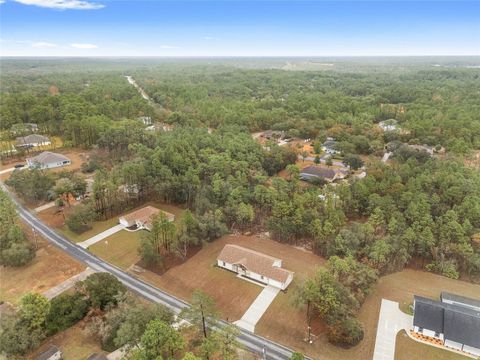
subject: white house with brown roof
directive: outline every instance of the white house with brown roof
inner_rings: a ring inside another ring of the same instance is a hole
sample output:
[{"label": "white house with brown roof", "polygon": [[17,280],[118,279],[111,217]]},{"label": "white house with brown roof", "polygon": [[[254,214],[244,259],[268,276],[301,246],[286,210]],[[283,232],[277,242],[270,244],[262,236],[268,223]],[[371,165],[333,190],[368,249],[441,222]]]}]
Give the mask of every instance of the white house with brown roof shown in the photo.
[{"label": "white house with brown roof", "polygon": [[118,222],[126,227],[130,227],[135,226],[139,229],[145,229],[149,231],[151,230],[153,218],[160,213],[163,213],[169,221],[174,221],[176,215],[161,210],[152,206],[147,206],[142,208],[120,217]]},{"label": "white house with brown roof", "polygon": [[287,270],[282,268],[282,260],[267,255],[262,253],[239,246],[227,243],[217,258],[217,264],[218,266],[234,272],[243,277],[249,278],[264,284],[273,286],[285,290],[293,279],[293,272]]},{"label": "white house with brown roof", "polygon": [[26,159],[27,164],[29,168],[35,168],[46,169],[67,166],[71,164],[71,160],[64,155],[47,151],[45,151],[36,156]]}]

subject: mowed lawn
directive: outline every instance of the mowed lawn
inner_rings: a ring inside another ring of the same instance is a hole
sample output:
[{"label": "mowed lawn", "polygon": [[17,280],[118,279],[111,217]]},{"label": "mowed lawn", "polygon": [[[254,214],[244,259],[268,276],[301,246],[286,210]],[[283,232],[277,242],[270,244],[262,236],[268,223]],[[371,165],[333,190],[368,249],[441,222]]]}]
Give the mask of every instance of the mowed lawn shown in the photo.
[{"label": "mowed lawn", "polygon": [[424,344],[411,339],[404,331],[400,331],[397,335],[396,339],[395,360],[410,360],[414,359],[433,360],[466,360],[470,358],[463,355]]},{"label": "mowed lawn", "polygon": [[[184,263],[169,270],[161,276],[148,271],[141,275],[141,278],[189,302],[193,289],[200,289],[210,295],[215,301],[224,319],[231,321],[239,320],[263,288],[236,277],[236,274],[215,266],[217,256],[226,244],[235,244],[283,259],[283,267],[295,272],[295,278],[299,279],[314,271],[315,267],[324,263],[323,259],[317,256],[268,239],[263,239],[255,236],[227,235],[211,243],[206,244],[204,248]],[[287,329],[292,322],[299,321],[298,315],[289,303],[288,307],[281,306],[268,316],[268,320],[264,322],[263,317],[261,322],[266,324],[263,328],[268,328],[280,322],[282,329]],[[286,294],[281,293],[277,298],[288,302],[291,297],[291,290]],[[270,329],[269,333],[277,334],[281,329]]]},{"label": "mowed lawn", "polygon": [[[35,259],[29,264],[18,268],[4,267],[0,267],[0,300],[6,301],[14,304],[18,304],[23,294],[30,291],[41,293],[57,285],[67,279],[81,272],[85,269],[85,265],[81,264],[61,250],[38,236],[38,248]],[[28,234],[30,232],[26,229]]]},{"label": "mowed lawn", "polygon": [[141,236],[147,231],[143,230],[132,232],[121,230],[120,231],[92,245],[88,249],[89,251],[110,263],[123,269],[127,269],[132,265],[139,261],[138,249]]},{"label": "mowed lawn", "polygon": [[[309,345],[302,341],[302,337],[295,334],[293,336],[283,335],[275,330],[274,338],[286,345],[293,347],[319,360],[328,359],[339,360],[348,359],[371,360],[373,355],[380,307],[382,298],[406,304],[413,302],[413,294],[434,298],[439,298],[440,292],[445,291],[464,295],[469,297],[480,298],[480,285],[458,280],[451,279],[431,273],[409,269],[382,277],[377,284],[373,293],[368,296],[359,313],[359,319],[363,325],[365,333],[364,340],[358,345],[349,349],[343,349],[329,344],[326,337],[325,332],[315,333],[319,336],[313,345]],[[270,330],[264,322],[268,313],[260,321],[262,327],[257,327],[261,334],[269,337]],[[408,359],[422,359],[422,352],[417,355],[413,355]],[[273,307],[277,302],[281,305],[279,297],[267,312],[273,311]],[[423,357],[423,359],[428,360],[437,358]],[[281,312],[280,306],[276,311]],[[269,314],[274,318],[275,314]]]},{"label": "mowed lawn", "polygon": [[[143,230],[133,232],[122,230],[90,246],[88,250],[101,258],[114,265],[127,269],[140,260],[138,252],[141,236],[146,232]],[[77,242],[84,241],[118,224],[118,218],[123,215],[144,207],[150,205],[171,213],[175,215],[175,223],[179,222],[182,214],[184,210],[180,207],[175,205],[155,202],[149,202],[144,204],[106,221],[95,222],[92,229],[79,235],[75,234],[64,227],[62,231],[70,240]]]}]

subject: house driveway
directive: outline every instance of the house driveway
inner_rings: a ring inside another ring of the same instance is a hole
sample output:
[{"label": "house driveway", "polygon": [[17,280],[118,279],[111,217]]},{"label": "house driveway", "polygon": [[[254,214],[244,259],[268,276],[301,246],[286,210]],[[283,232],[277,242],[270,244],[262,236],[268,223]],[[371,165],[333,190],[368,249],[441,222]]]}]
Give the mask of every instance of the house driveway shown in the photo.
[{"label": "house driveway", "polygon": [[119,224],[102,232],[84,241],[77,244],[78,245],[86,249],[90,246],[108,237],[125,228],[123,224]]},{"label": "house driveway", "polygon": [[377,332],[373,360],[394,360],[396,338],[397,334],[400,330],[404,329],[408,332],[413,327],[413,316],[403,313],[399,308],[399,303],[384,299],[382,299],[379,320],[377,326]]},{"label": "house driveway", "polygon": [[43,211],[55,206],[55,201],[53,201],[38,207],[33,210],[37,213]]},{"label": "house driveway", "polygon": [[239,321],[234,322],[234,324],[244,329],[254,332],[255,326],[257,322],[258,322],[280,291],[281,290],[277,288],[272,286],[266,286],[254,301]]},{"label": "house driveway", "polygon": [[74,286],[78,281],[84,281],[87,277],[96,271],[88,267],[84,271],[66,280],[54,287],[44,292],[43,294],[46,298],[50,300],[67,290]]}]

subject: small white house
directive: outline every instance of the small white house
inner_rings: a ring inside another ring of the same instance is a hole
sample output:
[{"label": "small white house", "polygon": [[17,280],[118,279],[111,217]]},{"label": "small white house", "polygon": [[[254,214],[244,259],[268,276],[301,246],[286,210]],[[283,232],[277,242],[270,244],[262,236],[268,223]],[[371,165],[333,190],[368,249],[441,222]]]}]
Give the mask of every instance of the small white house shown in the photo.
[{"label": "small white house", "polygon": [[293,272],[287,270],[282,268],[282,260],[266,255],[262,253],[239,246],[227,243],[217,258],[217,264],[218,266],[234,272],[242,276],[264,284],[273,286],[285,290],[293,279]]},{"label": "small white house", "polygon": [[45,169],[61,167],[70,165],[71,163],[70,159],[64,155],[47,151],[45,151],[36,156],[26,159],[27,164],[29,168],[36,168]]},{"label": "small white house", "polygon": [[17,146],[20,147],[33,147],[46,146],[51,145],[51,142],[49,138],[45,136],[37,134],[32,134],[23,137],[19,137],[15,140],[17,140]]}]

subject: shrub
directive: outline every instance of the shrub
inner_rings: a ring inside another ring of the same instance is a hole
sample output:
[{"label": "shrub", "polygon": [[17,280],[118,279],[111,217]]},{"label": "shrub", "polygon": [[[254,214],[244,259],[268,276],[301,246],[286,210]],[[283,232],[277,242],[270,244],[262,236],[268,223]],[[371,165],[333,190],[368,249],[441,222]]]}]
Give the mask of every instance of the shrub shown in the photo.
[{"label": "shrub", "polygon": [[48,335],[52,335],[68,328],[84,318],[87,313],[89,305],[88,301],[84,297],[81,293],[76,292],[72,295],[68,294],[62,294],[51,300],[50,310],[46,319],[46,330]]},{"label": "shrub", "polygon": [[336,345],[341,345],[349,347],[356,345],[363,339],[364,335],[364,331],[360,322],[356,318],[352,317],[347,317],[327,326],[327,334],[329,342]]}]

